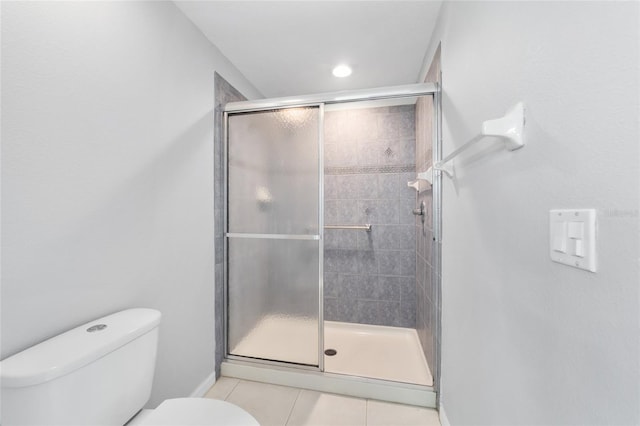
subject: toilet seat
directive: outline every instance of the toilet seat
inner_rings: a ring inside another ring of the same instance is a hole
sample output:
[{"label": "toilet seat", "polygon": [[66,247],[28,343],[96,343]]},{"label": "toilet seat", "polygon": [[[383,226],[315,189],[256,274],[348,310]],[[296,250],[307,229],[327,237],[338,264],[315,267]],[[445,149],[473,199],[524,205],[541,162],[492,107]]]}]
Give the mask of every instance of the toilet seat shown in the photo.
[{"label": "toilet seat", "polygon": [[230,403],[223,401],[205,398],[178,398],[165,400],[158,407],[145,417],[139,425],[142,426],[260,426],[258,422],[248,413],[242,409]]}]

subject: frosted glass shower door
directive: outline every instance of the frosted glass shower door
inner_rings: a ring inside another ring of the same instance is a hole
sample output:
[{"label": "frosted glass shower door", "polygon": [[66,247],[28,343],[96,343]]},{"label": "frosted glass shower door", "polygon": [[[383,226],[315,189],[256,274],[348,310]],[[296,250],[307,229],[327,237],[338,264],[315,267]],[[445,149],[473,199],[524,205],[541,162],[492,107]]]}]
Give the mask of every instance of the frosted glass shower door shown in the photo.
[{"label": "frosted glass shower door", "polygon": [[227,124],[227,295],[227,355],[315,366],[319,365],[321,266],[322,255],[320,202],[321,198],[321,106],[314,106],[229,114]]}]

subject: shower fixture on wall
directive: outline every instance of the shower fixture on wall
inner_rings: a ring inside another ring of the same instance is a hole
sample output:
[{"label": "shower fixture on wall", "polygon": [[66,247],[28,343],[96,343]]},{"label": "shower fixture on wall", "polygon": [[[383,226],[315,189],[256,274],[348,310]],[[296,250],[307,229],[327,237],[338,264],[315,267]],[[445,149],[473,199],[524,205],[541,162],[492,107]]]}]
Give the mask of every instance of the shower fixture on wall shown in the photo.
[{"label": "shower fixture on wall", "polygon": [[414,214],[412,215],[420,216],[423,226],[425,222],[425,218],[426,206],[424,201],[422,201],[419,206],[418,208],[413,209],[412,213]]}]

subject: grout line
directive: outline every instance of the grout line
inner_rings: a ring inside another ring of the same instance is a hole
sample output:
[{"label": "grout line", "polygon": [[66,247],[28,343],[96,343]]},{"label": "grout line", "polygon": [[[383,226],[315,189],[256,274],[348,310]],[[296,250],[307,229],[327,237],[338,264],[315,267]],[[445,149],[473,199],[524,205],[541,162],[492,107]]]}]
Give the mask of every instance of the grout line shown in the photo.
[{"label": "grout line", "polygon": [[290,410],[284,425],[288,425],[292,414],[295,407],[298,401],[300,395],[302,391],[302,389],[298,389],[298,392],[295,399],[293,404]]},{"label": "grout line", "polygon": [[365,399],[365,426],[369,425],[368,424],[368,407],[370,399]]},{"label": "grout line", "polygon": [[242,380],[238,380],[238,382],[234,385],[229,393],[225,396],[224,400],[226,401],[228,398],[233,392],[235,390]]}]

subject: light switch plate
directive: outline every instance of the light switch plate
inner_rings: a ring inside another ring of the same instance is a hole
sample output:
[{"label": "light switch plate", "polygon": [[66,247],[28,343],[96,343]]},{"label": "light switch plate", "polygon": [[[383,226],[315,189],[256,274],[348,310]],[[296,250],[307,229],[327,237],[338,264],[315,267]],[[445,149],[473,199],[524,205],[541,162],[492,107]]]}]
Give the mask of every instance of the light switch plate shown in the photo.
[{"label": "light switch plate", "polygon": [[549,218],[550,240],[550,256],[553,261],[596,273],[596,209],[578,209],[576,210],[550,210]]}]

